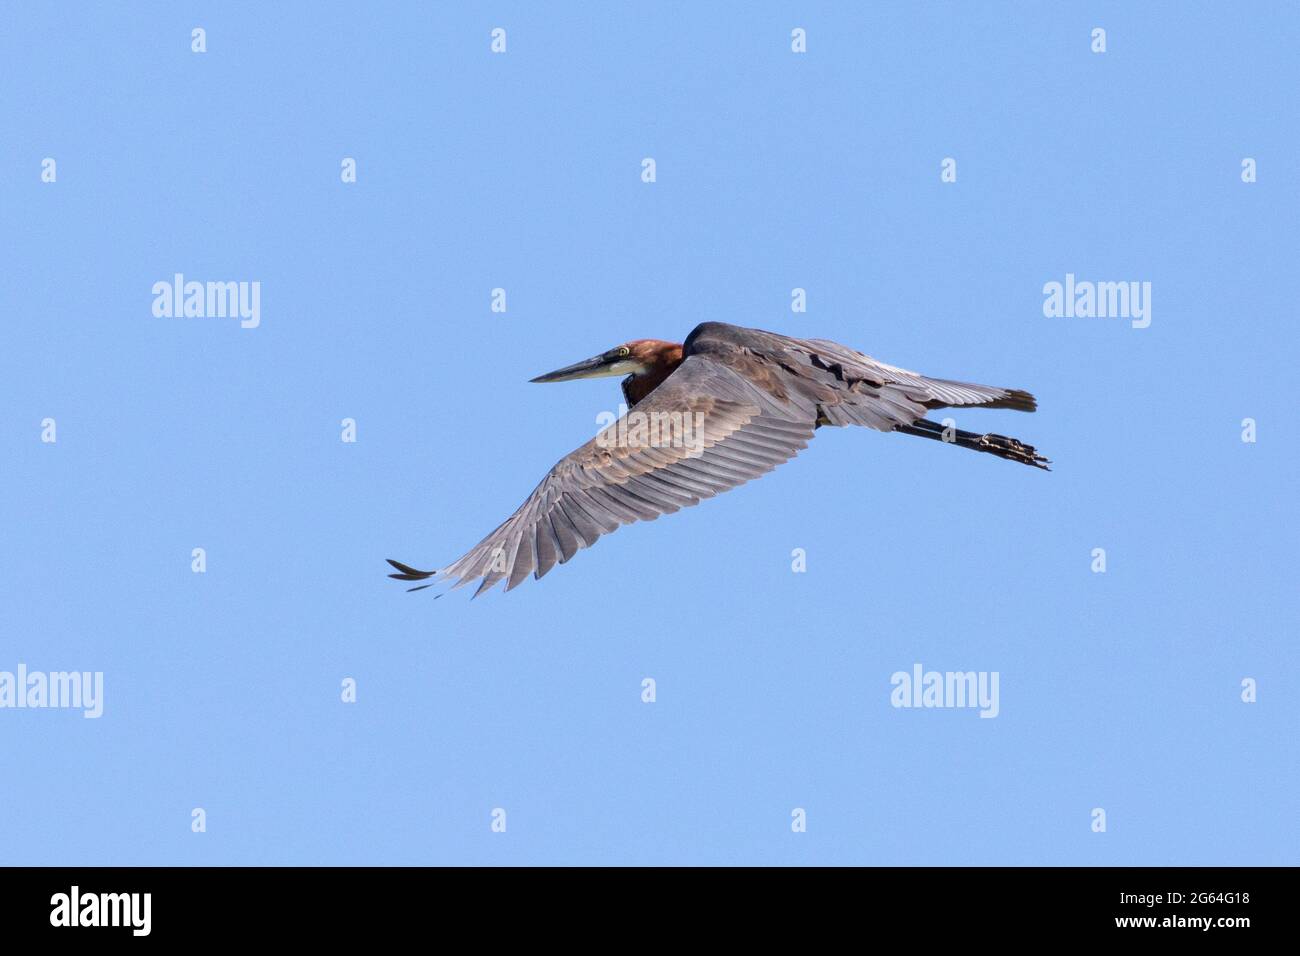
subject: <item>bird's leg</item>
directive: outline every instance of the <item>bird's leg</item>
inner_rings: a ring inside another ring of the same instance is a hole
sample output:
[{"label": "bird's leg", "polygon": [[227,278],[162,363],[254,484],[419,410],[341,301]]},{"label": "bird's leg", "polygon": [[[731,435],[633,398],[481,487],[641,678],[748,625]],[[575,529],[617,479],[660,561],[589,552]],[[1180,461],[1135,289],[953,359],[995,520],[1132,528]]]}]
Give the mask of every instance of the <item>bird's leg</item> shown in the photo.
[{"label": "bird's leg", "polygon": [[908,425],[899,425],[895,430],[903,433],[932,439],[986,453],[1008,460],[1015,461],[1049,471],[1050,460],[1036,452],[1035,448],[1016,439],[991,433],[980,434],[946,427],[940,423],[922,419]]}]

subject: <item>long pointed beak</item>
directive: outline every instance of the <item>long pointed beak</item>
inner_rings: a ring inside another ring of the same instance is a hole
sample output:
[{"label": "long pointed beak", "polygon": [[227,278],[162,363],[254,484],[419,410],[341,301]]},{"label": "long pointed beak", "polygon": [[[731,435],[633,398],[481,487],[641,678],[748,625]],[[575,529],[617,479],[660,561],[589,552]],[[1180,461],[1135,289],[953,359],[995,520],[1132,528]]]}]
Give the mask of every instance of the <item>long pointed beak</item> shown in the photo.
[{"label": "long pointed beak", "polygon": [[621,359],[610,359],[603,355],[599,355],[542,375],[529,380],[534,383],[548,383],[620,375],[629,373],[636,363]]}]

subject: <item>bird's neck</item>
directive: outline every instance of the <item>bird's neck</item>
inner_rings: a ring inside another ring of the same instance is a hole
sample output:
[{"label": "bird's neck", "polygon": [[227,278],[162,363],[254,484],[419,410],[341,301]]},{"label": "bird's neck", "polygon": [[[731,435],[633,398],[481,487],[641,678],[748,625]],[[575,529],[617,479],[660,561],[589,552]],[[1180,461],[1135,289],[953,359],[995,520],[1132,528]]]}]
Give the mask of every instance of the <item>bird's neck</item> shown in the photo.
[{"label": "bird's neck", "polygon": [[652,359],[646,362],[640,371],[634,373],[623,380],[622,385],[626,402],[629,407],[635,406],[668,377],[683,362],[683,347],[679,344],[664,343],[664,347],[658,349]]}]

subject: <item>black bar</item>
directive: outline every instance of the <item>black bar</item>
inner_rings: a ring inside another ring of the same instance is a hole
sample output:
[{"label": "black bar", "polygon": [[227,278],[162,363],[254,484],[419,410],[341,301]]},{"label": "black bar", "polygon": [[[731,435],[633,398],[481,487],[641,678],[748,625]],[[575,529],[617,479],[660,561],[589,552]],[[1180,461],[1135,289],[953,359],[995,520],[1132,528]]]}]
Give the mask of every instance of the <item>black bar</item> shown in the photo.
[{"label": "black bar", "polygon": [[[624,923],[631,939],[641,932],[660,934],[701,921],[747,935],[778,923],[841,926],[869,940],[890,927],[908,927],[914,941],[1096,938],[1185,941],[1195,936],[1230,945],[1253,934],[1284,932],[1289,920],[1282,912],[1296,871],[1284,868],[948,868],[525,869],[519,868],[57,868],[0,869],[0,919],[7,941],[36,938],[45,943],[151,939],[172,943],[282,939],[325,943],[393,941],[435,927],[489,927],[493,933],[570,921]],[[71,922],[117,922],[116,926],[71,926]]]}]

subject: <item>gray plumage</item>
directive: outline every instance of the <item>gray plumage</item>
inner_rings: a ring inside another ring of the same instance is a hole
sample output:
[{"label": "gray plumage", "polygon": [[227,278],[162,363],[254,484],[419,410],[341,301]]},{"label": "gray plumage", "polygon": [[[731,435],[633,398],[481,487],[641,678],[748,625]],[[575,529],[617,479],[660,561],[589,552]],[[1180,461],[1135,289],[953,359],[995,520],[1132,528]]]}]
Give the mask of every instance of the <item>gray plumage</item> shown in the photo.
[{"label": "gray plumage", "polygon": [[[764,474],[803,450],[819,425],[857,425],[933,438],[1045,469],[1047,460],[1015,439],[950,430],[924,419],[928,410],[958,405],[1034,411],[1036,402],[1028,392],[933,378],[885,364],[837,343],[816,339],[801,339],[709,321],[694,329],[682,346],[682,363],[620,420],[558,462],[514,514],[460,559],[435,571],[420,571],[390,559],[399,580],[447,579],[457,587],[479,580],[478,594],[503,580],[508,591],[531,574],[538,578],[621,525],[669,514]],[[698,422],[700,427],[687,444],[646,440],[628,425],[633,412],[651,419]]]}]

